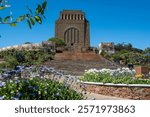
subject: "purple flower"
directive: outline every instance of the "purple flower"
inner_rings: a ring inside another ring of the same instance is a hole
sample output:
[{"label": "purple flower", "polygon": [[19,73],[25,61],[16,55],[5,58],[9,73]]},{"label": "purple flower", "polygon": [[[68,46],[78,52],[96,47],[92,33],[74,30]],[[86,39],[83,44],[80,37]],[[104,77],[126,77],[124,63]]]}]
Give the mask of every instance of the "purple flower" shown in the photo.
[{"label": "purple flower", "polygon": [[21,97],[22,95],[22,93],[20,92],[18,92],[18,96]]},{"label": "purple flower", "polygon": [[28,87],[29,89],[33,88],[33,86],[29,85]]},{"label": "purple flower", "polygon": [[19,80],[15,80],[15,82],[17,85],[20,81]]},{"label": "purple flower", "polygon": [[19,98],[14,96],[13,98],[12,96],[12,100],[19,100]]},{"label": "purple flower", "polygon": [[17,71],[16,69],[16,74],[19,73],[21,73],[21,70],[19,68]]},{"label": "purple flower", "polygon": [[2,87],[6,85],[6,83],[4,82],[0,82],[0,87]]},{"label": "purple flower", "polygon": [[38,86],[34,86],[33,89],[34,90],[38,90],[40,88]]},{"label": "purple flower", "polygon": [[56,98],[57,97],[61,95],[58,93],[55,94]]},{"label": "purple flower", "polygon": [[24,79],[24,82],[27,83],[29,81],[26,79]]},{"label": "purple flower", "polygon": [[4,96],[0,96],[0,100],[3,100],[4,98]]},{"label": "purple flower", "polygon": [[33,93],[29,94],[34,97],[36,96],[35,93]]},{"label": "purple flower", "polygon": [[3,76],[1,77],[6,78],[10,76],[10,75],[5,73],[1,75]]}]

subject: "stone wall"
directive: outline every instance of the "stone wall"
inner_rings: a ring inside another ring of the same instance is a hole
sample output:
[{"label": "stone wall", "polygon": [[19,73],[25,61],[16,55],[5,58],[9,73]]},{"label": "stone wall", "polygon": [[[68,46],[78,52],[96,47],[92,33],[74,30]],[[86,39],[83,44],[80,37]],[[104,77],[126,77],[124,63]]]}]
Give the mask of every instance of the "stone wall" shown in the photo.
[{"label": "stone wall", "polygon": [[63,51],[63,53],[56,53],[55,58],[53,59],[58,60],[87,60],[91,61],[89,60],[94,61],[100,61],[102,57],[101,56],[96,54],[96,53],[91,51],[91,52],[88,51],[84,52],[80,52],[74,51],[76,52],[70,51]]},{"label": "stone wall", "polygon": [[150,88],[134,87],[127,87],[115,86],[117,87],[113,86],[107,86],[91,85],[87,85],[86,89],[87,91],[95,93],[109,96],[113,96],[127,99],[143,100],[150,100]]},{"label": "stone wall", "polygon": [[136,73],[137,75],[141,74],[145,74],[145,75],[149,73],[150,72],[150,68],[142,66],[137,66],[135,67]]}]

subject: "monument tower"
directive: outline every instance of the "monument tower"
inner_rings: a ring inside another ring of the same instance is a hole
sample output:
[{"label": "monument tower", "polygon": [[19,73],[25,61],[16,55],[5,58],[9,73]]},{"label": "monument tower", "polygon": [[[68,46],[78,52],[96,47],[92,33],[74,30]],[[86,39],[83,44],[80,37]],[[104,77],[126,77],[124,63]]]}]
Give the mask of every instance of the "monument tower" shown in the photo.
[{"label": "monument tower", "polygon": [[74,50],[85,51],[89,49],[90,45],[90,38],[89,23],[85,16],[85,14],[80,10],[63,10],[60,14],[59,18],[55,23],[55,37],[58,38],[63,39],[68,48],[73,48]]}]

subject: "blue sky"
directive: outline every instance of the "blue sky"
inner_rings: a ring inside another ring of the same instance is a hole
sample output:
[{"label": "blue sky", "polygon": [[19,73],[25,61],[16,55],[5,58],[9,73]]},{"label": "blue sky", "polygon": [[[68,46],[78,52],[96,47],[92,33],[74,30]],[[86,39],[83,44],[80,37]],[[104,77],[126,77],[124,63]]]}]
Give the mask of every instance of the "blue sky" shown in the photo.
[{"label": "blue sky", "polygon": [[[150,0],[48,0],[48,4],[45,15],[46,19],[44,20],[42,25],[36,24],[31,31],[25,21],[17,25],[17,27],[13,28],[7,25],[0,25],[0,36],[1,34],[0,43],[0,47],[5,47],[5,46],[21,44],[25,42],[40,42],[54,36],[55,26],[55,20],[58,19],[60,11],[64,9],[68,10],[72,9],[81,10],[85,12],[87,18],[90,22],[90,34],[91,46],[97,46],[101,42],[111,42],[120,43],[124,42],[127,43],[131,43],[135,47],[142,49],[147,48],[145,47],[150,47],[150,6]],[[0,16],[7,16],[11,9],[13,13],[13,17],[16,17],[28,12],[26,8],[27,4],[31,9],[34,9],[36,5],[43,0],[9,0],[12,7],[4,11],[0,11]]]}]

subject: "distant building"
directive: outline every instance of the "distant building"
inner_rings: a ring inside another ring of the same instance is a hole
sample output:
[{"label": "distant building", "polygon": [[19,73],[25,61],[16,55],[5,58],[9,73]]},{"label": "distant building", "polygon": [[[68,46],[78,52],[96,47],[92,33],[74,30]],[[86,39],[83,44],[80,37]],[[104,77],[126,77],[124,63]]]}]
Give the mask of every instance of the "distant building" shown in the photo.
[{"label": "distant building", "polygon": [[85,15],[82,11],[78,10],[63,10],[60,14],[59,19],[56,21],[55,26],[55,37],[58,38],[63,39],[68,48],[73,48],[73,50],[80,50],[78,51],[88,50],[90,46],[90,34],[89,29],[90,29],[88,20],[86,19]]},{"label": "distant building", "polygon": [[103,43],[103,42],[99,44],[99,53],[100,55],[102,51],[104,51],[108,53],[109,54],[114,54],[115,52],[115,47],[113,42]]},{"label": "distant building", "polygon": [[0,51],[13,50],[11,49],[20,50],[32,50],[39,49],[43,47],[41,43],[37,43],[33,44],[27,44],[17,45],[5,47],[4,48],[0,48]]},{"label": "distant building", "polygon": [[49,48],[54,47],[54,49],[56,45],[54,41],[42,41],[42,46],[45,47]]}]

